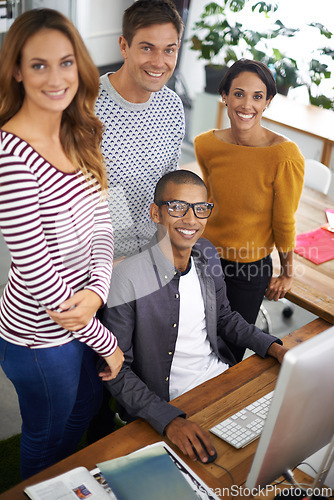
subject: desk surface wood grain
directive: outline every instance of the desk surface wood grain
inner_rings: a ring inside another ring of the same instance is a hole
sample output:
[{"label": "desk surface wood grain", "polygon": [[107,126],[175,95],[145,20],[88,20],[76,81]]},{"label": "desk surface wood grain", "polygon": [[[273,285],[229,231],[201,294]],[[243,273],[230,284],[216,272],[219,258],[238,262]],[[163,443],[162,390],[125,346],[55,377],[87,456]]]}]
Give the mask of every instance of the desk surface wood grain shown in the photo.
[{"label": "desk surface wood grain", "polygon": [[[294,278],[291,290],[287,293],[286,297],[293,302],[320,317],[334,324],[334,259],[318,265],[294,253]],[[296,228],[297,234],[299,234],[316,229],[327,222],[326,216],[325,212],[326,208],[334,208],[334,200],[324,195],[309,188],[304,188],[298,209],[296,215]],[[278,274],[279,266],[277,253],[274,252],[274,269]]]},{"label": "desk surface wood grain", "polygon": [[276,94],[266,111],[263,117],[274,122],[284,125],[307,134],[334,142],[334,115],[332,111],[320,108],[320,107],[308,104],[307,105],[291,99],[280,94]]},{"label": "desk surface wood grain", "polygon": [[[184,410],[189,418],[208,430],[212,426],[273,389],[275,385],[280,365],[272,358],[261,359],[258,355],[253,355],[230,369],[221,375],[203,384],[174,400],[172,404]],[[121,456],[136,450],[147,445],[161,440],[161,436],[157,433],[143,420],[137,420],[33,477],[23,482],[0,496],[1,500],[12,500],[25,498],[23,491],[24,487],[55,476],[80,465],[93,469],[98,462]],[[257,444],[257,440],[243,449],[237,450],[215,436],[212,436],[212,441],[217,450],[218,456],[216,462],[220,467],[213,464],[204,465],[198,462],[193,462],[179,452],[176,448],[172,446],[175,450],[202,479],[217,493],[224,493],[223,498],[233,498],[231,489],[232,484],[240,486],[246,480]],[[288,335],[284,339],[284,345],[290,348],[302,342],[328,328],[330,324],[320,319],[318,319]],[[230,474],[234,477],[232,482]]]}]

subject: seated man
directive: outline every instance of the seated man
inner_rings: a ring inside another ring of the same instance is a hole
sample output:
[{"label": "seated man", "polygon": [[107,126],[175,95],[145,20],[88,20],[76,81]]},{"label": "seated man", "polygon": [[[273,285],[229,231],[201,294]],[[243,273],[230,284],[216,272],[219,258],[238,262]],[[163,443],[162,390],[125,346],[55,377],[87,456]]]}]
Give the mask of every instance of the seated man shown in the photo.
[{"label": "seated man", "polygon": [[[196,449],[202,461],[206,461],[206,454],[198,438],[202,440],[209,453],[213,455],[214,451],[208,434],[195,423],[187,420],[184,412],[168,402],[183,393],[228,369],[236,361],[224,341],[228,340],[240,346],[249,347],[261,356],[271,355],[281,362],[286,351],[279,339],[264,333],[253,325],[249,325],[237,312],[232,312],[227,299],[224,278],[216,249],[207,239],[200,239],[213,206],[207,202],[207,189],[201,178],[189,171],[181,170],[166,174],[158,182],[155,191],[154,203],[150,206],[150,216],[157,225],[157,232],[149,244],[143,247],[140,253],[126,259],[114,268],[108,304],[101,312],[101,321],[116,335],[119,345],[125,356],[124,364],[116,379],[106,382],[107,387],[123,409],[121,416],[128,421],[140,416],[150,423],[159,433],[163,434],[192,459],[196,459],[192,446]],[[108,367],[100,376],[107,373]]]}]

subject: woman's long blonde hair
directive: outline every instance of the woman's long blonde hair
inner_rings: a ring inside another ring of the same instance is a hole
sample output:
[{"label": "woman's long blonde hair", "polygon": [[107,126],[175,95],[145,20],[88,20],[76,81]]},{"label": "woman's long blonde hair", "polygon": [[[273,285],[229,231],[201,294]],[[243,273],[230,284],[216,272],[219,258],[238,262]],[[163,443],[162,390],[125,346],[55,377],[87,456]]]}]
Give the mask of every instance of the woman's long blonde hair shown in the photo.
[{"label": "woman's long blonde hair", "polygon": [[69,39],[73,47],[78,69],[79,81],[78,90],[72,102],[63,113],[60,134],[60,139],[66,155],[72,162],[74,166],[80,168],[87,178],[88,172],[92,174],[100,184],[102,190],[106,190],[107,182],[103,157],[101,152],[102,126],[94,111],[95,102],[99,91],[99,72],[92,60],[78,31],[69,19],[59,12],[52,9],[32,9],[19,16],[11,26],[5,38],[0,54],[0,128],[18,112],[22,105],[24,98],[24,89],[22,83],[16,81],[13,75],[15,68],[19,66],[23,47],[29,38],[42,29],[48,29],[60,31]]}]

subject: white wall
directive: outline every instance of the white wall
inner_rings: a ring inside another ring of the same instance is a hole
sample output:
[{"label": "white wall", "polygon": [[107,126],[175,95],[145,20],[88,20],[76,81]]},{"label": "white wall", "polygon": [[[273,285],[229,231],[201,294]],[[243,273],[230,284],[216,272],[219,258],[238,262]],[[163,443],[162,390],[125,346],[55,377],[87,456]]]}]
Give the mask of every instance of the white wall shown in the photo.
[{"label": "white wall", "polygon": [[122,58],[119,50],[118,39],[121,34],[122,16],[125,9],[133,3],[133,0],[78,0],[76,11],[76,25],[85,42],[86,45],[96,65],[101,66],[119,62]]},{"label": "white wall", "polygon": [[203,60],[198,60],[198,52],[190,50],[191,43],[186,40],[190,39],[193,33],[192,28],[195,22],[198,21],[205,5],[209,3],[208,0],[191,0],[190,5],[186,27],[184,35],[179,68],[190,97],[194,98],[196,93],[204,91],[205,84],[205,78],[204,67],[207,61]]},{"label": "white wall", "polygon": [[116,63],[122,60],[118,45],[118,40],[121,33],[122,17],[124,10],[132,4],[134,0],[25,0],[24,5],[25,11],[32,8],[45,7],[52,8],[60,11],[72,20],[78,29],[96,65],[101,66]]},{"label": "white wall", "polygon": [[71,14],[72,4],[72,0],[24,0],[23,5],[25,10],[29,10],[35,8],[51,8],[57,10],[61,12],[68,17],[72,17]]}]

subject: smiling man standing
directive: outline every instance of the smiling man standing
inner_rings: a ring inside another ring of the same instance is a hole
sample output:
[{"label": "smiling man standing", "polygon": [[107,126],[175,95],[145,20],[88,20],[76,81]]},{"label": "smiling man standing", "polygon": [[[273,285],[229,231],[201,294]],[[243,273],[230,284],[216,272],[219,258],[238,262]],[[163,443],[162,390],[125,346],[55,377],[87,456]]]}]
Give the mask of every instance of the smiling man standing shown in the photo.
[{"label": "smiling man standing", "polygon": [[114,253],[115,259],[133,254],[144,244],[150,240],[155,230],[154,225],[149,216],[149,208],[157,180],[167,172],[177,169],[184,132],[184,113],[182,103],[179,97],[165,85],[172,75],[177,61],[178,52],[184,27],[182,20],[173,2],[169,0],[137,0],[125,11],[123,17],[123,35],[118,39],[124,63],[117,72],[101,76],[100,95],[96,104],[96,113],[105,126],[102,145],[102,149],[108,172],[109,194],[109,208],[113,224],[115,245]]}]

